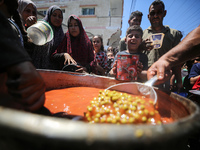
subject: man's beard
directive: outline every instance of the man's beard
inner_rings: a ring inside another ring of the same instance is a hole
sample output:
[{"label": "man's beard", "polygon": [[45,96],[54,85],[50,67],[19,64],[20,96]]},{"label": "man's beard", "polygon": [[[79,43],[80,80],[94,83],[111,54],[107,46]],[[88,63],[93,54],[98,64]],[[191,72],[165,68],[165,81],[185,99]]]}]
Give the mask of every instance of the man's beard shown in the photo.
[{"label": "man's beard", "polygon": [[161,27],[162,25],[162,20],[159,19],[159,21],[155,22],[152,21],[151,24],[152,27]]},{"label": "man's beard", "polygon": [[162,23],[160,22],[155,22],[157,23],[152,23],[152,27],[158,27],[162,26]]}]

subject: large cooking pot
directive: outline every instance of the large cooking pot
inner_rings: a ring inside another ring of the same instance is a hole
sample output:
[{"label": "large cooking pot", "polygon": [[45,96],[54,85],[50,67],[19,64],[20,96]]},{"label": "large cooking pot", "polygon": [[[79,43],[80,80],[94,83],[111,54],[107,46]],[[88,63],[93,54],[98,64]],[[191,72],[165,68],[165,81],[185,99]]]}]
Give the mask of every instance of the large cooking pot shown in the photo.
[{"label": "large cooking pot", "polygon": [[[0,149],[22,150],[23,149],[35,149],[39,150],[46,149],[52,150],[56,149],[70,149],[105,150],[122,149],[126,150],[133,149],[139,150],[140,149],[145,150],[149,149],[160,150],[187,149],[187,140],[194,133],[199,130],[200,124],[200,111],[198,106],[188,99],[173,93],[167,94],[157,89],[155,89],[158,95],[158,111],[162,116],[171,117],[176,120],[173,123],[160,125],[125,125],[103,124],[91,124],[80,121],[74,121],[66,119],[46,116],[34,114],[7,108],[5,107],[0,107]],[[59,71],[39,70],[40,73],[44,79],[48,90],[71,87],[82,86],[105,88],[120,82],[112,78],[86,74],[72,73]]]}]

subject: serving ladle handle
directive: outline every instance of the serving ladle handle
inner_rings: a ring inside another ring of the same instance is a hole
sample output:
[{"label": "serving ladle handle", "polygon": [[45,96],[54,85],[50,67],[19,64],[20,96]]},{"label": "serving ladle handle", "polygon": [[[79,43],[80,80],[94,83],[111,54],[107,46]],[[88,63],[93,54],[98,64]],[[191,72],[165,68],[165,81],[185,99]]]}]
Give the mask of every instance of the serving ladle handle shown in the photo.
[{"label": "serving ladle handle", "polygon": [[151,78],[151,79],[144,83],[144,85],[138,85],[138,89],[141,94],[144,95],[150,95],[151,93],[152,91],[154,95],[154,107],[156,105],[157,101],[157,96],[156,92],[153,92],[153,87],[152,86],[157,80],[157,75],[155,75],[155,76]]},{"label": "serving ladle handle", "polygon": [[153,76],[152,78],[146,82],[145,81],[145,85],[150,86],[151,86],[156,82],[158,78],[157,79],[157,75]]}]

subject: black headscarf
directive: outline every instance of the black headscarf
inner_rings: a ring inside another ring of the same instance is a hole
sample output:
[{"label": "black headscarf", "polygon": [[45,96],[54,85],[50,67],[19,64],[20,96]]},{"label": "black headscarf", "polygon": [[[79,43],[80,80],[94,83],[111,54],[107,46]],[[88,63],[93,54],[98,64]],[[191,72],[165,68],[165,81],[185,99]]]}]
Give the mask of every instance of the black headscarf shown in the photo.
[{"label": "black headscarf", "polygon": [[54,52],[62,40],[64,36],[64,34],[63,30],[62,25],[58,27],[53,26],[50,20],[51,20],[51,16],[54,11],[56,10],[60,10],[62,15],[63,15],[62,11],[60,7],[56,5],[51,6],[48,10],[46,16],[42,19],[44,20],[50,24],[54,32],[54,37],[52,41],[53,47],[52,49]]},{"label": "black headscarf", "polygon": [[53,54],[62,40],[64,36],[64,32],[63,31],[62,26],[58,27],[53,26],[53,25],[50,20],[51,20],[51,16],[54,11],[56,10],[60,10],[62,12],[60,8],[58,6],[54,5],[49,8],[46,15],[43,19],[45,21],[49,23],[53,30],[54,34],[54,36],[52,40],[44,45],[40,46],[38,46],[36,45],[31,55],[32,60],[33,58],[33,63],[37,69],[58,69],[57,62],[53,62],[50,58],[51,58],[52,52]]}]

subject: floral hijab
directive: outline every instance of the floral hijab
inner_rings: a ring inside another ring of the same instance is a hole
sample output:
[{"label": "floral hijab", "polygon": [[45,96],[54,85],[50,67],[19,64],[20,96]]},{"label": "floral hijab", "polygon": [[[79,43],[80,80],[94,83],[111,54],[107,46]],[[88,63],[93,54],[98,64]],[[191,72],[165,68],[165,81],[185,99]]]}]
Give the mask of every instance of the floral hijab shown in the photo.
[{"label": "floral hijab", "polygon": [[87,67],[85,68],[90,68],[87,70],[95,70],[96,62],[92,46],[92,44],[85,31],[82,24],[81,20],[75,15],[71,15],[68,19],[68,27],[71,20],[71,19],[75,19],[77,22],[79,26],[80,34],[76,37],[71,36],[68,29],[63,40],[55,53],[66,53],[66,52],[71,55],[72,58],[81,65]]},{"label": "floral hijab", "polygon": [[75,48],[78,52],[79,49],[82,49],[83,52],[86,48],[87,50],[87,44],[90,43],[91,43],[84,29],[81,21],[77,16],[73,15],[71,15],[68,20],[68,27],[69,25],[69,24],[71,20],[71,19],[75,19],[78,23],[80,31],[80,33],[78,37],[72,37],[69,32],[69,28],[66,34],[68,40],[67,43],[67,52],[70,54],[72,54],[72,49],[74,50]]}]

